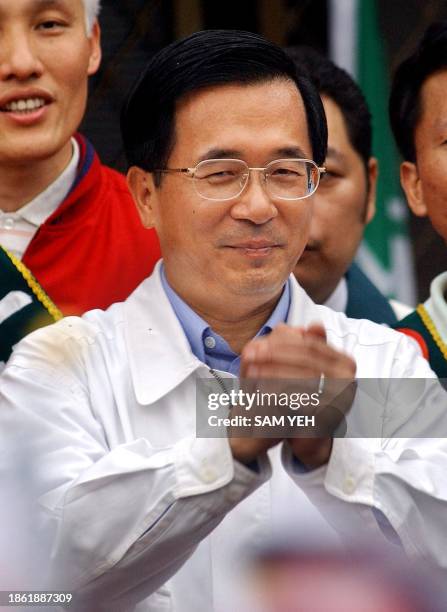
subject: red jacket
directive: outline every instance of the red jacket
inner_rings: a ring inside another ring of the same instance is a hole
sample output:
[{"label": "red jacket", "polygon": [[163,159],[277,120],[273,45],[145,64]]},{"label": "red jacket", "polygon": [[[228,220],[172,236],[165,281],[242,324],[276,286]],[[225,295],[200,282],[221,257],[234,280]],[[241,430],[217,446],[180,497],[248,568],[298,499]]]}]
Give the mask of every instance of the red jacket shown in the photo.
[{"label": "red jacket", "polygon": [[124,176],[102,164],[90,143],[77,134],[81,154],[77,178],[67,197],[39,229],[24,254],[23,262],[31,271],[53,301],[66,314],[80,314],[94,308],[104,309],[114,302],[123,301],[152,270],[161,253],[156,231],[143,228],[133,200],[128,190]]}]

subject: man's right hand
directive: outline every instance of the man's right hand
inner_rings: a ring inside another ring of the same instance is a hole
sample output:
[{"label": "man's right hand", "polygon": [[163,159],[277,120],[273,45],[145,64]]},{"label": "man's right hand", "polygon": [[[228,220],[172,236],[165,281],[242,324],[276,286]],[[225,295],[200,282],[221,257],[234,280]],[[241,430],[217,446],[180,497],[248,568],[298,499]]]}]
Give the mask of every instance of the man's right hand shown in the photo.
[{"label": "man's right hand", "polygon": [[[315,324],[306,329],[280,324],[269,335],[251,340],[243,349],[241,357],[241,379],[251,379],[256,387],[263,387],[262,381],[314,379],[318,380],[322,372],[327,379],[339,380],[344,384],[355,377],[356,365],[352,358],[327,344],[325,330],[321,325]],[[251,437],[248,431],[246,437],[233,437],[229,430],[229,442],[234,458],[242,463],[250,463],[263,453],[280,442],[284,437],[272,438]],[[330,449],[324,455],[326,462],[329,457],[331,446],[327,433],[324,438],[302,439],[291,440],[294,453],[303,463],[313,464],[313,457],[320,456],[318,445],[324,445],[324,449]],[[247,414],[242,407],[234,407],[230,415]],[[353,394],[348,406],[344,411],[348,411],[353,398]],[[311,461],[306,461],[311,450]]]},{"label": "man's right hand", "polygon": [[[249,464],[256,460],[260,455],[264,453],[270,448],[282,441],[282,438],[268,438],[252,437],[248,431],[246,437],[234,437],[232,434],[231,429],[229,429],[229,443],[234,459],[243,464]],[[243,409],[237,406],[231,410],[231,416],[239,415],[246,416],[247,414],[244,407]],[[244,428],[238,427],[238,432]]]}]

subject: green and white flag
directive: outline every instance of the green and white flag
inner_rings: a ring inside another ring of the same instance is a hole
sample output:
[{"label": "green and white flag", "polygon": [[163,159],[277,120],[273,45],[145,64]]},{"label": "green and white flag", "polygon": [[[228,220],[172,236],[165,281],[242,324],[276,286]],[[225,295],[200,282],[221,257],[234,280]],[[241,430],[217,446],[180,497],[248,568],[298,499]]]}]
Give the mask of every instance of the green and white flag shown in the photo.
[{"label": "green and white flag", "polygon": [[408,213],[404,197],[400,188],[398,156],[388,119],[388,106],[390,73],[385,50],[378,23],[376,0],[329,0],[330,55],[334,62],[345,69],[357,80],[367,99],[373,118],[373,152],[379,161],[379,175],[377,195],[377,211],[374,219],[367,227],[364,240],[359,250],[357,261],[363,270],[377,287],[388,297],[394,297],[407,304],[414,305],[416,300],[413,258],[408,232]]}]

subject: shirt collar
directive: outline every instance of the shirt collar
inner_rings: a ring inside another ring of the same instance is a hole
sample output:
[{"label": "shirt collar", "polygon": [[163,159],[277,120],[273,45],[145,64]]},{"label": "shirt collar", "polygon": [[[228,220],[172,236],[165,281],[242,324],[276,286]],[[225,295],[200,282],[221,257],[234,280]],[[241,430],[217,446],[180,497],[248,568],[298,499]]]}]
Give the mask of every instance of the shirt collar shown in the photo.
[{"label": "shirt collar", "polygon": [[[208,368],[193,354],[190,344],[169,300],[161,280],[161,261],[158,261],[151,276],[144,281],[122,305],[125,340],[134,391],[138,402],[143,405],[150,405],[162,398],[195,372],[200,377],[209,377]],[[290,306],[287,323],[292,326],[307,326],[316,321],[322,320],[331,324],[333,312],[321,306],[316,306],[298,284],[295,278],[292,274],[289,278],[290,298]]]},{"label": "shirt collar", "polygon": [[335,311],[340,312],[345,312],[347,307],[348,299],[348,290],[347,285],[346,278],[343,276],[334,290],[324,304],[326,307],[330,308]]},{"label": "shirt collar", "polygon": [[[207,322],[205,321],[180,298],[168,283],[163,266],[161,267],[161,279],[163,288],[180,323],[191,347],[193,354],[201,361],[210,365],[214,365],[212,362],[212,355],[206,350],[205,343],[205,338],[214,338],[216,347],[221,358],[228,360],[233,360],[238,358],[237,354],[233,352],[225,340],[211,329]],[[282,322],[286,322],[290,305],[290,280],[287,280],[280,298],[274,310],[267,321],[260,329],[255,337],[270,333],[275,326]]]},{"label": "shirt collar", "polygon": [[16,215],[36,227],[40,227],[51,215],[65,198],[69,192],[75,180],[80,157],[80,151],[78,143],[73,137],[71,140],[73,153],[70,162],[58,178],[32,200],[17,211]]}]

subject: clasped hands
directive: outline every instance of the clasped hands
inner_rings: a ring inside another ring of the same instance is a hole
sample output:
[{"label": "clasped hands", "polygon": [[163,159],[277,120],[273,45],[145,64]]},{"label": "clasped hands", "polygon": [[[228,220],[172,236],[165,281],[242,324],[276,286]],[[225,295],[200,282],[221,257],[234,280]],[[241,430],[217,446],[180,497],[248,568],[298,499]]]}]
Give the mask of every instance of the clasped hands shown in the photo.
[{"label": "clasped hands", "polygon": [[[229,441],[234,458],[243,463],[250,463],[269,448],[286,439],[297,459],[309,469],[325,464],[329,459],[332,447],[332,433],[337,428],[341,420],[349,410],[354,399],[356,387],[355,383],[356,363],[350,356],[328,345],[324,327],[320,324],[313,324],[306,328],[279,324],[270,334],[256,338],[247,343],[242,352],[240,376],[242,385],[261,392],[273,389],[280,390],[284,380],[284,390],[291,392],[290,384],[296,390],[309,391],[312,386],[315,392],[319,386],[318,381],[325,380],[318,408],[315,412],[317,418],[324,421],[324,435],[320,437],[298,437],[292,436],[272,437],[250,436],[237,437],[238,433],[229,431]],[[234,406],[230,414],[242,414],[244,411],[242,407]]]}]

